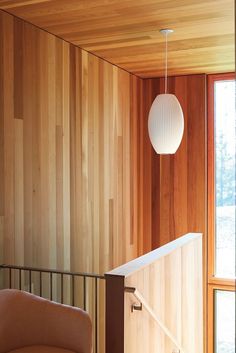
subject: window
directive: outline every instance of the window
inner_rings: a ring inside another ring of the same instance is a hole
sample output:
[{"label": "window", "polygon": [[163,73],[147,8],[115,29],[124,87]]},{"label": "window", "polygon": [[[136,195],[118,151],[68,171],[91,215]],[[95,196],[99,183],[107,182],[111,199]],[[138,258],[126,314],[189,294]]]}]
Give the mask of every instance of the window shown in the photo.
[{"label": "window", "polygon": [[214,329],[215,333],[215,353],[235,353],[235,303],[234,292],[230,291],[220,290],[214,290],[214,300],[215,304],[214,307],[215,325]]},{"label": "window", "polygon": [[208,353],[235,353],[235,293],[234,289],[235,269],[235,247],[236,213],[235,200],[236,198],[235,187],[236,165],[235,160],[236,121],[235,102],[235,78],[233,74],[223,74],[221,75],[210,75],[208,78]]}]

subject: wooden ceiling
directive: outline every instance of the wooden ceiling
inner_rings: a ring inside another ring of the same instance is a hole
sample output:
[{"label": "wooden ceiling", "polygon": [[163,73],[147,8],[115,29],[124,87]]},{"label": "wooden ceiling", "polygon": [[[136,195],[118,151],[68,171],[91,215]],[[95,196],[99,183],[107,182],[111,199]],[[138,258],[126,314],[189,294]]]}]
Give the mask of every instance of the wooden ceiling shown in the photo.
[{"label": "wooden ceiling", "polygon": [[169,75],[175,75],[205,73],[214,73],[234,71],[234,0],[95,0],[0,0],[0,8],[72,43],[118,66],[143,78],[150,77],[163,76],[164,56],[164,38],[158,31],[162,28],[172,28],[175,32],[169,37]]}]

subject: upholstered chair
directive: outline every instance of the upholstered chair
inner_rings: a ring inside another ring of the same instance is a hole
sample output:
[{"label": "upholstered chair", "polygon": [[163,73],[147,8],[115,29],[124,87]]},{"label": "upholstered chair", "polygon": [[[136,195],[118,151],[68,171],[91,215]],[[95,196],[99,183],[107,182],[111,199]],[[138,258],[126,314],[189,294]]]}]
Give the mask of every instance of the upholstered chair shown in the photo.
[{"label": "upholstered chair", "polygon": [[5,290],[0,290],[0,353],[91,353],[92,349],[92,328],[91,321],[87,313],[80,309],[56,303],[22,291],[7,289]]}]

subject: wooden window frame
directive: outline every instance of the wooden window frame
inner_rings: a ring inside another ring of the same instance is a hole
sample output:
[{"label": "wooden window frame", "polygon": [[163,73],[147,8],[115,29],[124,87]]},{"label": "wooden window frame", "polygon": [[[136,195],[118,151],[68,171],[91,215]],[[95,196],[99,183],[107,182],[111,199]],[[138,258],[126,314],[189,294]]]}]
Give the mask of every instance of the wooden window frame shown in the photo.
[{"label": "wooden window frame", "polygon": [[207,326],[207,353],[214,353],[214,290],[220,290],[235,291],[235,283],[234,279],[226,279],[215,277],[215,211],[215,157],[214,120],[214,84],[216,81],[231,80],[235,80],[235,73],[227,73],[225,74],[216,74],[208,76],[208,127],[207,131],[208,143],[208,171],[207,175],[208,193],[208,243],[207,245],[208,249],[207,253],[208,263],[207,267],[208,279],[208,295]]},{"label": "wooden window frame", "polygon": [[234,291],[235,287],[234,286],[215,284],[211,284],[209,285],[208,286],[208,353],[213,353],[214,351],[214,337],[215,339],[214,330],[214,315],[215,311],[214,296],[214,291],[217,290]]}]

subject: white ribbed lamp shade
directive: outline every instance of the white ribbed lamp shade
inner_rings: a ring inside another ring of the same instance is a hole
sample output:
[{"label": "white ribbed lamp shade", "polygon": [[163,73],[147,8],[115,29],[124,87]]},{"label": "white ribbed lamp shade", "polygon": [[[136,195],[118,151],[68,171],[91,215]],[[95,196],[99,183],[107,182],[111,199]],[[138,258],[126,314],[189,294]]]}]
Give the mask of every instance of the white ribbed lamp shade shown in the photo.
[{"label": "white ribbed lamp shade", "polygon": [[184,121],[182,109],[180,104],[178,100],[175,95],[171,94],[160,94],[154,100],[149,113],[148,124],[148,130],[151,143],[153,147],[158,154],[174,154],[177,150],[181,142],[183,136],[184,126]]}]

